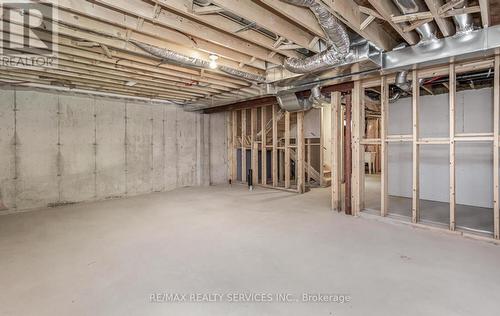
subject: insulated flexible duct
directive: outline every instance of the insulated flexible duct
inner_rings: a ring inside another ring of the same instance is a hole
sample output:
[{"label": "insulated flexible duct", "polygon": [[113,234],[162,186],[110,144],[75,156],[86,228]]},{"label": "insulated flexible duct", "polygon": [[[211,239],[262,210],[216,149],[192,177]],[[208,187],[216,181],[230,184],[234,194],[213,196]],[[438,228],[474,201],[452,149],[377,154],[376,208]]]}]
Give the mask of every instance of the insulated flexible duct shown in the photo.
[{"label": "insulated flexible duct", "polygon": [[[188,56],[166,49],[158,47],[144,43],[136,41],[129,41],[143,50],[154,56],[164,60],[172,62],[177,64],[196,67],[210,69],[209,62],[201,59]],[[267,82],[265,77],[235,69],[233,68],[221,65],[222,66],[217,66],[219,70],[225,73],[248,81],[252,81],[262,83]]]},{"label": "insulated flexible duct", "polygon": [[349,52],[350,46],[350,40],[347,31],[340,21],[334,16],[330,12],[324,4],[316,0],[280,0],[290,4],[309,8],[315,15],[327,38],[328,49],[311,57],[302,59],[296,58],[290,58],[286,59],[284,65],[287,70],[296,73],[307,73],[312,72],[330,67],[344,60]]}]

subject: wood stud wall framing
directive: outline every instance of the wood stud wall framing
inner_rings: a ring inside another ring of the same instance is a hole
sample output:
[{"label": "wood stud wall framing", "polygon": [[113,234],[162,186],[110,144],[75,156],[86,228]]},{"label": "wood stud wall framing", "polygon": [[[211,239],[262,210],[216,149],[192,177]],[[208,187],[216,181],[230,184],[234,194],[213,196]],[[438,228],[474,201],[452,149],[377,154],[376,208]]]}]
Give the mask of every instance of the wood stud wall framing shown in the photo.
[{"label": "wood stud wall framing", "polygon": [[[304,112],[293,113],[280,111],[278,104],[274,105],[240,109],[229,111],[231,119],[231,127],[227,129],[231,134],[228,143],[230,156],[228,160],[231,183],[247,183],[246,178],[248,166],[253,170],[253,184],[300,193],[304,193],[306,189],[306,147],[304,131]],[[241,152],[241,170],[237,170],[239,152]],[[292,175],[291,162],[295,162],[295,171]],[[271,157],[271,164],[269,169],[267,159],[269,153]],[[251,151],[250,162],[246,156],[247,151]],[[296,136],[292,137],[292,129],[296,129]],[[238,179],[238,173],[241,173],[241,179]],[[248,125],[250,130],[246,130]]]},{"label": "wood stud wall framing", "polygon": [[[357,143],[357,135],[353,135],[353,155],[364,152],[363,147],[370,144],[381,144],[381,216],[387,216],[389,207],[388,202],[388,144],[394,142],[412,143],[412,169],[413,173],[412,188],[412,214],[411,219],[413,223],[420,223],[420,189],[419,174],[420,170],[419,157],[420,145],[449,145],[449,195],[450,215],[449,230],[455,231],[456,227],[456,207],[455,148],[456,142],[491,142],[493,147],[493,216],[494,228],[493,235],[494,239],[500,239],[500,152],[500,56],[498,51],[494,59],[456,63],[450,63],[449,65],[419,70],[413,70],[411,74],[413,83],[412,100],[412,134],[406,135],[388,135],[389,95],[389,84],[394,82],[394,76],[382,76],[377,79],[364,80],[361,84],[364,89],[380,85],[381,89],[381,139],[363,139]],[[455,112],[457,87],[456,74],[484,69],[490,69],[494,67],[493,133],[457,133],[455,127]],[[449,75],[449,138],[422,138],[419,134],[419,121],[420,89],[418,83],[419,79],[439,75]],[[364,172],[364,166],[358,163],[358,159],[353,159],[353,190],[352,199],[354,214],[356,214],[356,205],[363,202],[362,192],[364,181],[358,181]],[[357,97],[358,93],[355,87],[353,91],[353,127],[362,120],[361,111],[355,110],[364,108],[362,100]],[[334,188],[332,188],[332,206],[334,210],[340,201]],[[333,119],[332,121],[332,135],[339,132]],[[333,157],[332,165],[337,166],[331,171],[335,174],[335,169],[339,172],[338,168]],[[332,136],[332,149],[336,147],[336,142]],[[359,133],[358,128],[354,128],[353,133]],[[333,101],[332,112],[337,103]]]},{"label": "wood stud wall framing", "polygon": [[341,101],[341,92],[334,92],[331,97],[332,103],[331,109],[332,113],[331,118],[332,122],[331,127],[331,153],[332,161],[331,165],[332,175],[332,185],[331,183],[332,197],[331,206],[334,211],[340,211],[341,203],[341,179],[340,175],[341,165],[341,158],[342,151],[340,147],[341,141],[341,130],[343,127],[343,118],[341,108],[342,108]]}]

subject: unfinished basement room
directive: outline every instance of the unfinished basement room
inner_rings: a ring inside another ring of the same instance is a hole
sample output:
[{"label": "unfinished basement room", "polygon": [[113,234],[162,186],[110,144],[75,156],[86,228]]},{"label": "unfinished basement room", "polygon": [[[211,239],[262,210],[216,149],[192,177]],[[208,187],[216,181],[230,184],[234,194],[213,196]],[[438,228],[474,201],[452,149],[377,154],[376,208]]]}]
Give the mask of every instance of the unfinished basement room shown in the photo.
[{"label": "unfinished basement room", "polygon": [[248,315],[347,316],[372,315],[443,316],[500,315],[500,0],[0,0],[0,316]]}]

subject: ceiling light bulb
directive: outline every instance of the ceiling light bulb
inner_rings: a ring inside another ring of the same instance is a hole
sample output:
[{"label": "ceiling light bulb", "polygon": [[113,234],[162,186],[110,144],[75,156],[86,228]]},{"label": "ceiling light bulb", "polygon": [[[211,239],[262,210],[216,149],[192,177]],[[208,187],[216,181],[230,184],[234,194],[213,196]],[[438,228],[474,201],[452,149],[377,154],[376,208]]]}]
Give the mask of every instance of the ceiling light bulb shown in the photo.
[{"label": "ceiling light bulb", "polygon": [[209,67],[212,69],[216,69],[218,66],[217,62],[218,58],[218,56],[213,54],[209,56],[210,61],[209,63]]}]

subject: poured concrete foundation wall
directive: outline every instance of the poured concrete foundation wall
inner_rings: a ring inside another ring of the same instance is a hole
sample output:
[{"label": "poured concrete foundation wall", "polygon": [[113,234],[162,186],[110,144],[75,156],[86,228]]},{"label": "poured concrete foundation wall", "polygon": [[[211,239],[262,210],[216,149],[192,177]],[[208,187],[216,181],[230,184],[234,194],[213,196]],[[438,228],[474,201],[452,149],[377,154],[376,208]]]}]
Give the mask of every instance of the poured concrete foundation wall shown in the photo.
[{"label": "poured concrete foundation wall", "polygon": [[210,156],[210,184],[214,185],[221,184],[228,184],[228,165],[227,122],[230,112],[222,112],[218,113],[210,114],[210,144],[209,148]]},{"label": "poured concrete foundation wall", "polygon": [[122,100],[83,96],[74,96],[34,91],[0,90],[0,208],[1,212],[16,211],[62,204],[122,197],[169,190],[185,186],[205,185],[209,183],[209,115],[186,112],[174,106],[151,104]]}]

